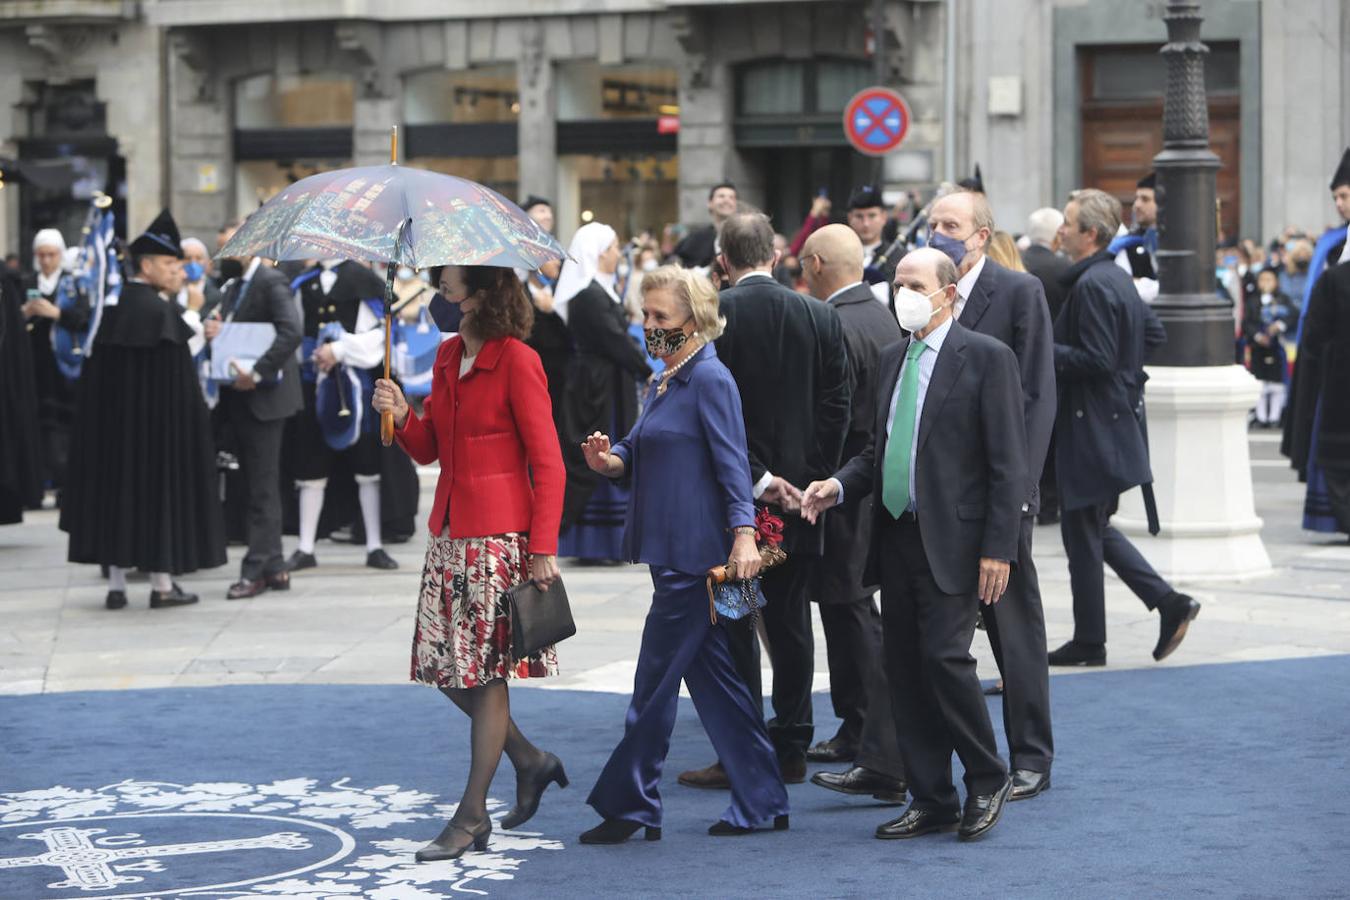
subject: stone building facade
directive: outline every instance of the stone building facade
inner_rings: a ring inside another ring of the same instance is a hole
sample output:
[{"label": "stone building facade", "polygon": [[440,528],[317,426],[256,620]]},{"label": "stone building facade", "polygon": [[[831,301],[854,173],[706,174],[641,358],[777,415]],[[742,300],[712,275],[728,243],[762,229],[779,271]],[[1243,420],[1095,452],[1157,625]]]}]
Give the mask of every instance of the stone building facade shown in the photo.
[{"label": "stone building facade", "polygon": [[[1159,103],[1156,50],[1165,37],[1158,0],[884,0],[878,30],[872,0],[505,0],[491,5],[464,0],[237,0],[52,0],[0,4],[0,159],[16,160],[0,193],[0,247],[24,250],[35,228],[57,221],[72,239],[91,186],[115,192],[129,230],[142,229],[163,204],[172,207],[186,233],[211,238],[222,221],[250,210],[286,182],[326,167],[387,161],[391,126],[400,126],[402,160],[485,182],[518,199],[534,193],[554,200],[563,239],[588,216],[611,222],[625,235],[674,221],[701,223],[709,187],[728,178],[790,234],[819,189],[841,202],[855,186],[879,181],[892,192],[925,191],[980,164],[1000,223],[1016,232],[1034,207],[1055,204],[1088,178],[1124,195],[1151,156]],[[1330,216],[1325,183],[1350,134],[1350,0],[1203,0],[1206,39],[1213,44],[1212,102],[1227,228],[1260,237],[1291,221],[1318,230]],[[905,95],[913,116],[902,150],[880,164],[847,148],[840,117],[848,96],[879,78]],[[65,162],[80,176],[67,194],[15,179],[12,170]]]}]

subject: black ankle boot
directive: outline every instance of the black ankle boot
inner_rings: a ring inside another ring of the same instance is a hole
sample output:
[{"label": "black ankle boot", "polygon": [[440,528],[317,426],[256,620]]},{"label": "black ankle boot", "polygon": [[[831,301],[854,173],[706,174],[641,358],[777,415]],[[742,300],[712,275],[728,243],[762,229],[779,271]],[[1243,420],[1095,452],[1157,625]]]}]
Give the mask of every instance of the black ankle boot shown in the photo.
[{"label": "black ankle boot", "polygon": [[[624,842],[638,830],[645,827],[640,824],[622,819],[605,819],[600,825],[580,835],[580,842],[584,844],[619,844]],[[661,837],[661,828],[646,826],[645,831],[645,841],[659,841]]]},{"label": "black ankle boot", "polygon": [[560,788],[567,788],[569,782],[561,762],[556,756],[550,753],[545,755],[545,759],[540,767],[531,771],[517,774],[518,784],[518,799],[523,789],[526,793],[524,802],[519,800],[515,808],[502,818],[500,826],[504,829],[513,829],[524,823],[534,816],[537,811],[542,795],[550,783],[557,783]]},{"label": "black ankle boot", "polygon": [[[427,862],[459,859],[471,846],[479,852],[487,851],[493,824],[488,820],[473,828],[452,821],[447,824],[438,837],[417,851],[415,855],[416,862]],[[464,843],[458,843],[455,839],[457,834],[467,836],[470,840]]]}]

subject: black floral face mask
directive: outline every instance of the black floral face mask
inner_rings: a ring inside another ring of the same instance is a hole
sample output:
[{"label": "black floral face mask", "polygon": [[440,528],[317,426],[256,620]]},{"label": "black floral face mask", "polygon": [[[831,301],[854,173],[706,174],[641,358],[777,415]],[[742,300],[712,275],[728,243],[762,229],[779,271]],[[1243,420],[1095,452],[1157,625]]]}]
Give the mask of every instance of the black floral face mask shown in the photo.
[{"label": "black floral face mask", "polygon": [[683,331],[683,326],[675,328],[652,328],[644,329],[645,340],[648,353],[655,358],[663,358],[671,356],[680,350],[686,343],[690,336]]}]

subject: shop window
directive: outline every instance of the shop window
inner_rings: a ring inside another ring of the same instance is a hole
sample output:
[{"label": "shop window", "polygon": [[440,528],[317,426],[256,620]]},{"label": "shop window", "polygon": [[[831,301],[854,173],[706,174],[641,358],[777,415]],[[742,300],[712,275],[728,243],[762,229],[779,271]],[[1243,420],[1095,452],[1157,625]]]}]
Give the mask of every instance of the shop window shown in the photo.
[{"label": "shop window", "polygon": [[402,121],[409,125],[421,125],[451,123],[499,123],[516,121],[520,111],[519,93],[517,89],[515,65],[504,65],[454,71],[431,70],[410,74],[404,78]]},{"label": "shop window", "polygon": [[674,68],[639,65],[603,66],[591,61],[559,64],[556,74],[556,85],[559,122],[571,122],[616,119],[653,119],[662,116],[679,115],[677,73]]},{"label": "shop window", "polygon": [[270,74],[239,79],[235,84],[235,128],[240,129],[350,127],[354,120],[354,88],[352,80],[346,77],[313,75],[280,77]]},{"label": "shop window", "polygon": [[866,62],[848,59],[827,57],[801,61],[771,60],[749,63],[739,67],[737,82],[737,114],[743,117],[770,116],[808,116],[825,117],[841,115],[849,99],[858,91],[870,85],[874,79],[871,68]]},{"label": "shop window", "polygon": [[519,172],[518,157],[512,156],[450,157],[422,156],[409,160],[409,164],[415,165],[419,168],[463,178],[485,185],[513,201],[517,201]]},{"label": "shop window", "polygon": [[[1093,48],[1088,75],[1087,100],[1113,101],[1161,98],[1165,94],[1168,66],[1159,53],[1160,45],[1139,46]],[[1237,95],[1240,91],[1239,49],[1237,43],[1219,43],[1211,46],[1204,63],[1207,94]]]},{"label": "shop window", "polygon": [[678,221],[678,157],[674,155],[653,154],[632,156],[570,155],[560,157],[564,202],[560,213],[576,220],[559,222],[559,233],[568,237],[582,224],[591,221],[602,222],[614,228],[623,242],[646,231],[659,238],[663,226]]}]

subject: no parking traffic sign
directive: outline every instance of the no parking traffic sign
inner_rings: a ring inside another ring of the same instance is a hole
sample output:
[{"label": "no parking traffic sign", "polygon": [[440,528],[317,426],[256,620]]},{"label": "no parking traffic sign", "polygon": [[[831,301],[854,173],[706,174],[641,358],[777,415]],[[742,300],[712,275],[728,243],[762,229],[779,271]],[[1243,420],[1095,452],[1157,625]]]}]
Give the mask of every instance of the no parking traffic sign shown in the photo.
[{"label": "no parking traffic sign", "polygon": [[860,152],[872,156],[884,155],[896,149],[904,140],[910,124],[910,111],[904,99],[896,92],[887,88],[878,86],[865,89],[854,95],[845,108],[843,123],[845,132],[851,145]]}]

